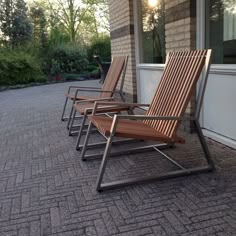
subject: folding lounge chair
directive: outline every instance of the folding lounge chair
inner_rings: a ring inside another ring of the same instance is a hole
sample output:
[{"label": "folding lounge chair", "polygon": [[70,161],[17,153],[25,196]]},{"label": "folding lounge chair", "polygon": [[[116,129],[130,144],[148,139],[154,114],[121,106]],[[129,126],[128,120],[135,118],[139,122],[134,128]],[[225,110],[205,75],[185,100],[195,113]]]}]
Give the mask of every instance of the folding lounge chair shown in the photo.
[{"label": "folding lounge chair", "polygon": [[[118,93],[122,100],[124,101],[123,92],[123,84],[125,73],[127,57],[123,56],[118,56],[120,57],[114,57],[113,59],[102,88],[90,87],[70,86],[67,94],[65,94],[66,97],[63,109],[61,120],[63,121],[68,119],[67,129],[68,128],[69,129],[70,124],[73,111],[73,105],[77,101],[85,100],[93,102],[93,101],[98,100],[105,100],[112,97],[114,93]],[[69,99],[73,102],[69,116],[70,117],[65,118],[65,113],[68,102]],[[120,77],[121,77],[122,72],[123,70],[123,74],[120,89],[119,91],[115,91],[116,86]],[[78,93],[81,92],[86,92],[84,91],[89,92],[95,94],[95,96],[83,96]],[[74,93],[71,92],[75,89]]]},{"label": "folding lounge chair", "polygon": [[[116,115],[112,118],[96,115],[96,110],[99,110],[99,106],[103,106],[111,104],[106,102],[96,102],[92,115],[88,116],[90,121],[85,140],[81,156],[83,161],[91,157],[103,157],[97,181],[96,188],[98,191],[119,186],[153,180],[192,174],[206,171],[210,171],[214,169],[214,164],[212,160],[198,121],[207,80],[209,70],[211,54],[211,50],[195,50],[197,51],[173,52],[169,53],[163,74],[154,97],[145,115]],[[146,150],[151,148],[157,151],[174,164],[180,168],[180,170],[171,171],[161,175],[115,181],[108,183],[102,183],[102,181],[106,166],[109,157],[122,154]],[[176,142],[182,144],[186,141],[182,138],[177,136],[177,131],[181,121],[187,119],[191,119],[196,128],[196,131],[206,158],[207,165],[202,167],[186,168],[179,164],[160,150],[173,146]],[[158,141],[160,144],[134,148],[117,152],[111,152],[111,149],[114,137],[119,137]],[[102,135],[108,137],[104,154],[85,155],[88,147],[88,142],[92,125],[98,129]],[[194,117],[189,118],[185,118],[184,114],[202,71],[203,76],[199,82],[199,86],[196,109]],[[127,106],[137,106],[134,104],[127,104]]]}]

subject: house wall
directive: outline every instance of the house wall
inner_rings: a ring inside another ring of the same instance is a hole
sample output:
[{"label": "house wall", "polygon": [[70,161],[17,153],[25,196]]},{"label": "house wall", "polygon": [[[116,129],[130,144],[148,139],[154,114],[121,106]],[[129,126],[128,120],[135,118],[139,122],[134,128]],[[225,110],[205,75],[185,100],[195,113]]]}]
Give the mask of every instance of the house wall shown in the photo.
[{"label": "house wall", "polygon": [[[166,52],[177,50],[190,50],[196,48],[196,0],[165,0],[165,32],[166,48]],[[138,101],[142,103],[149,103],[151,99],[154,95],[156,88],[160,80],[164,67],[159,64],[138,64],[137,67]],[[195,108],[195,93],[188,107],[186,112],[186,116],[193,115]],[[193,130],[192,122],[185,122],[185,130]],[[140,25],[136,24],[135,30],[138,31]],[[136,40],[139,41],[139,36]]]},{"label": "house wall", "polygon": [[[165,23],[166,45],[166,50],[167,52],[175,50],[191,50],[196,48],[196,0],[165,0],[165,6],[166,12],[165,19],[166,25]],[[191,116],[194,114],[195,108],[195,92],[188,107],[186,113]],[[191,122],[185,127],[188,128],[193,129],[193,124],[192,126]]]},{"label": "house wall", "polygon": [[[142,0],[109,0],[110,7],[111,21],[112,51],[113,55],[128,53],[131,57],[128,67],[125,85],[125,91],[133,98],[137,96],[139,103],[149,103],[153,96],[162,74],[164,66],[163,64],[140,64],[139,56],[141,53],[139,49],[140,39],[139,35],[140,31],[140,27],[138,23],[138,19],[137,4]],[[206,93],[203,103],[202,115],[200,119],[204,134],[216,140],[232,147],[236,149],[236,129],[233,128],[236,115],[233,102],[235,95],[233,88],[235,83],[236,65],[211,65],[211,66]],[[205,0],[165,0],[165,8],[166,12],[165,19],[165,29],[166,51],[195,49],[197,43],[197,48],[205,48],[205,30],[206,25],[205,18]],[[187,115],[192,115],[195,108],[194,97],[187,110]],[[191,123],[184,125],[185,129],[191,128]]]},{"label": "house wall", "polygon": [[[137,101],[136,62],[135,47],[134,24],[134,7],[135,1],[131,0],[109,0],[110,19],[111,41],[112,56],[121,55],[128,55],[129,57],[124,86],[124,91],[126,94],[126,99],[132,101]],[[196,47],[196,1],[194,0],[165,0],[166,14],[166,51],[179,50],[185,50],[192,49]],[[194,107],[194,102],[192,101],[188,109],[188,113],[193,113]]]},{"label": "house wall", "polygon": [[196,0],[165,0],[165,7],[166,11],[165,20],[166,24],[165,26],[166,34],[166,48],[167,52],[175,50],[187,50],[196,48]]},{"label": "house wall", "polygon": [[131,101],[136,101],[137,97],[136,78],[136,68],[135,53],[134,30],[133,6],[133,0],[109,0],[110,21],[111,39],[111,46],[112,56],[124,55],[128,55],[129,58],[128,61],[125,79],[124,85],[124,89],[126,100]]}]

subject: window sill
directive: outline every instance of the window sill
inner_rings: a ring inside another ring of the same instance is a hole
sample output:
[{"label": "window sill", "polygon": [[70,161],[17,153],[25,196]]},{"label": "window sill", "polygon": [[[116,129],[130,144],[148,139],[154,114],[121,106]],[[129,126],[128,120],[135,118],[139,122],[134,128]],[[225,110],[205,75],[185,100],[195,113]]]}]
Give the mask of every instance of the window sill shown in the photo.
[{"label": "window sill", "polygon": [[[236,64],[212,64],[210,68],[210,74],[214,74],[231,75],[236,75]],[[166,64],[146,64],[142,63],[144,64],[137,64],[137,69],[148,70],[163,70],[165,65]]]},{"label": "window sill", "polygon": [[214,74],[231,75],[236,75],[236,64],[212,64],[210,68],[210,74]]},{"label": "window sill", "polygon": [[150,70],[163,70],[165,65],[166,64],[147,64],[149,63],[145,64],[144,63],[142,64],[137,64],[137,68],[139,69]]}]

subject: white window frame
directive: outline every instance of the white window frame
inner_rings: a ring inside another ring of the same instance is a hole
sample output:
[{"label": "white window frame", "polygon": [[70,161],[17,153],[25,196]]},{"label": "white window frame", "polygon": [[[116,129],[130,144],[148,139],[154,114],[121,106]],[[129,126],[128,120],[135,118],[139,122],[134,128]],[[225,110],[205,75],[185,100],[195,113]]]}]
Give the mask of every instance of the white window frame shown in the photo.
[{"label": "white window frame", "polygon": [[150,69],[159,70],[163,70],[164,66],[164,64],[162,63],[154,63],[156,64],[150,63],[140,63],[141,59],[141,55],[140,54],[142,53],[141,46],[142,45],[141,40],[142,39],[141,34],[141,30],[139,26],[140,24],[140,19],[138,15],[138,6],[140,2],[139,0],[133,0],[133,5],[134,13],[133,11],[134,16],[134,20],[135,42],[136,60],[136,67],[142,69]]},{"label": "white window frame", "polygon": [[141,38],[142,40],[141,34],[140,21],[138,9],[140,2],[139,0],[133,0],[133,4],[134,24],[134,33],[135,49],[136,71],[137,91],[138,97],[141,93],[140,78],[140,70],[158,71],[161,72],[164,70],[164,65],[166,64],[162,64],[154,63],[156,64],[148,63],[140,63],[142,57],[140,54],[142,53],[141,46],[142,45]]},{"label": "white window frame", "polygon": [[[196,18],[197,23],[196,28],[198,33],[196,35],[196,47],[200,49],[204,49],[205,47],[205,40],[206,20],[206,13],[205,0],[197,0],[197,5],[196,3],[197,9],[197,20]],[[210,74],[235,75],[236,75],[236,64],[213,64],[211,65]]]},{"label": "white window frame", "polygon": [[[164,64],[154,63],[156,64],[146,63],[140,63],[141,54],[140,46],[141,48],[141,33],[139,25],[140,24],[140,20],[138,16],[138,4],[139,0],[133,0],[134,12],[134,19],[135,37],[135,41],[136,61],[136,65],[137,69],[141,69],[145,68],[147,69],[162,70],[164,66]],[[195,0],[197,1],[196,24],[196,29],[198,33],[196,35],[196,48],[200,49],[204,49],[205,47],[205,31],[206,27],[205,0]],[[213,74],[234,75],[236,74],[236,64],[212,64],[211,67],[210,73]]]}]

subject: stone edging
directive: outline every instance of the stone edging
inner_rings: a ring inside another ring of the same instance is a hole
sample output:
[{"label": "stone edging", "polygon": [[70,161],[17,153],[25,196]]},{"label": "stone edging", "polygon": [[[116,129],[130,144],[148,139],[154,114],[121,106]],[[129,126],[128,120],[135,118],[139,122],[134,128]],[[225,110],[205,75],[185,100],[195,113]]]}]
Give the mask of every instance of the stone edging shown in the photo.
[{"label": "stone edging", "polygon": [[73,82],[77,82],[82,81],[89,80],[91,79],[86,79],[84,80],[79,80],[63,81],[56,82],[52,81],[54,82],[37,83],[23,84],[21,86],[21,84],[10,86],[0,86],[0,92],[6,91],[7,90],[18,89],[32,87],[46,85],[57,84],[64,83]]}]

